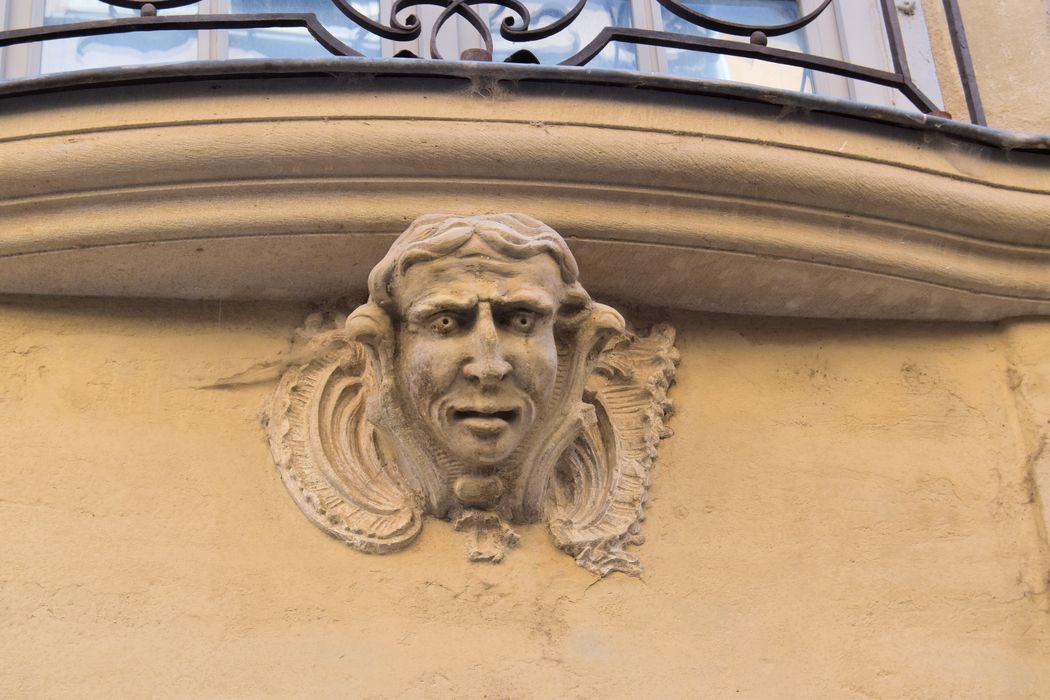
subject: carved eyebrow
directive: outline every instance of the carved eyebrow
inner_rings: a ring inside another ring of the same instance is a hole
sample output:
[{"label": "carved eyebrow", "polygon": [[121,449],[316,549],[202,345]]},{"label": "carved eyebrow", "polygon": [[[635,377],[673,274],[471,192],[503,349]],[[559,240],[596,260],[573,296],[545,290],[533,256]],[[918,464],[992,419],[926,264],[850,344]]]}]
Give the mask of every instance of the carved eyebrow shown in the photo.
[{"label": "carved eyebrow", "polygon": [[548,294],[525,291],[517,291],[505,297],[492,300],[492,305],[498,310],[503,311],[518,308],[526,308],[544,314],[551,314],[554,310],[554,302]]},{"label": "carved eyebrow", "polygon": [[406,316],[411,320],[423,320],[440,311],[466,312],[474,308],[478,302],[477,296],[466,297],[443,294],[434,294],[422,298],[411,304],[407,311]]},{"label": "carved eyebrow", "polygon": [[[422,321],[436,313],[443,311],[466,313],[475,308],[480,301],[477,295],[467,297],[438,293],[426,296],[412,303],[406,312],[406,318],[411,321]],[[546,315],[552,314],[554,310],[554,302],[548,294],[519,290],[506,296],[488,300],[499,313],[518,308],[525,308]]]}]

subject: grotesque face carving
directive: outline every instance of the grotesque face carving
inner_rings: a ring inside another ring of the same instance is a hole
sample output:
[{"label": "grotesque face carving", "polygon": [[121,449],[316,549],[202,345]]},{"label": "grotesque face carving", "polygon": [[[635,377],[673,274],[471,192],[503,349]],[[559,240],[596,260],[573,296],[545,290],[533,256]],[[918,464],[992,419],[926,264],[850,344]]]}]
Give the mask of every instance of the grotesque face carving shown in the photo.
[{"label": "grotesque face carving", "polygon": [[499,562],[518,538],[509,524],[546,519],[556,543],[583,566],[602,575],[614,570],[636,573],[641,569],[623,546],[637,541],[656,441],[668,434],[662,420],[671,407],[665,393],[674,373],[673,330],[664,326],[645,338],[626,333],[622,317],[610,307],[594,302],[580,284],[578,267],[564,239],[544,223],[519,213],[478,216],[425,215],[413,222],[369,275],[369,298],[337,327],[308,335],[310,352],[304,364],[289,368],[275,394],[268,421],[274,457],[292,496],[313,523],[363,552],[386,552],[404,547],[418,534],[424,514],[446,519],[467,535],[471,560]]},{"label": "grotesque face carving", "polygon": [[403,272],[397,297],[398,314],[401,320],[398,330],[397,382],[435,440],[470,471],[484,471],[507,459],[521,443],[553,393],[558,361],[553,322],[567,290],[556,261],[544,253],[522,260],[509,260],[476,238],[451,255],[412,265]]}]

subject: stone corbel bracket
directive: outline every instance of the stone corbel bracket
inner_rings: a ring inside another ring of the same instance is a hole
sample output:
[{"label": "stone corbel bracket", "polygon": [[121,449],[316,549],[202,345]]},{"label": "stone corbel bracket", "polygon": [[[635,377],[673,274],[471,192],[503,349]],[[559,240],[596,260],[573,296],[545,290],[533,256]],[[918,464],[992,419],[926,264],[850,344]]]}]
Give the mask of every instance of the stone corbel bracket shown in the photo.
[{"label": "stone corbel bracket", "polygon": [[562,236],[541,222],[520,212],[475,216],[428,214],[413,222],[369,275],[369,299],[348,314],[313,313],[296,335],[299,361],[287,367],[263,417],[276,466],[295,503],[316,526],[355,549],[371,553],[395,552],[414,541],[424,516],[447,520],[467,536],[469,560],[500,562],[519,537],[510,526],[545,521],[557,546],[590,571],[603,576],[615,571],[638,575],[642,565],[625,546],[642,543],[641,527],[659,441],[671,435],[664,422],[673,409],[667,394],[678,361],[673,327],[660,323],[645,334],[632,332],[616,309],[593,301],[579,282],[579,269]]},{"label": "stone corbel bracket", "polygon": [[250,81],[201,74],[196,81],[165,82],[162,72],[139,71],[134,84],[99,85],[41,95],[0,97],[0,293],[239,299],[314,299],[364,291],[366,274],[407,223],[423,211],[529,211],[563,233],[580,263],[587,289],[599,297],[699,310],[818,317],[979,320],[1050,314],[1050,151],[1010,149],[1039,141],[925,117],[829,114],[827,100],[792,98],[806,110],[771,104],[766,92],[729,91],[651,79],[632,85],[595,71],[519,70],[509,66],[471,66],[347,61],[322,63],[294,78],[258,68]]}]

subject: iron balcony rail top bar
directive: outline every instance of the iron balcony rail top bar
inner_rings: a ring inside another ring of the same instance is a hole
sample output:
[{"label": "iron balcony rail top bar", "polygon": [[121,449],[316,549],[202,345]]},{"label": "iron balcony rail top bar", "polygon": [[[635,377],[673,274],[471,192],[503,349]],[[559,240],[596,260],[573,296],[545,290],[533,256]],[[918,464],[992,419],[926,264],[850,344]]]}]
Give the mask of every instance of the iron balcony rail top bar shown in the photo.
[{"label": "iron balcony rail top bar", "polygon": [[[887,71],[802,52],[767,47],[768,37],[786,34],[806,27],[827,10],[834,0],[825,0],[812,11],[790,22],[774,25],[748,25],[725,21],[697,11],[680,0],[655,0],[660,6],[698,28],[738,36],[749,36],[749,43],[632,27],[605,27],[583,48],[557,65],[585,66],[610,44],[619,42],[742,57],[829,73],[896,89],[923,113],[946,114],[916,86],[909,70],[894,0],[879,0],[894,71]],[[292,27],[305,29],[319,45],[336,57],[363,57],[362,53],[336,38],[313,13],[235,13],[200,15],[157,15],[158,11],[197,5],[201,0],[156,0],[152,3],[135,0],[97,0],[103,5],[138,10],[139,16],[25,28],[0,32],[0,47],[52,40],[145,31],[249,29]],[[522,0],[394,0],[388,26],[376,21],[354,8],[347,0],[330,0],[335,8],[351,21],[376,36],[396,42],[415,41],[423,30],[415,14],[398,21],[398,13],[426,4],[443,8],[431,27],[430,57],[441,60],[436,40],[443,26],[455,16],[463,17],[478,34],[486,48],[464,51],[463,59],[491,61],[494,46],[488,24],[473,6],[486,4],[501,6],[519,16],[506,18],[500,26],[500,35],[508,41],[521,43],[547,38],[567,29],[579,16],[589,0],[580,0],[561,17],[544,26],[530,27],[531,15]],[[956,0],[943,0],[972,123],[984,126],[985,122]],[[515,52],[505,60],[514,63],[540,63],[528,49]],[[397,56],[417,57],[409,51],[400,51]]]}]

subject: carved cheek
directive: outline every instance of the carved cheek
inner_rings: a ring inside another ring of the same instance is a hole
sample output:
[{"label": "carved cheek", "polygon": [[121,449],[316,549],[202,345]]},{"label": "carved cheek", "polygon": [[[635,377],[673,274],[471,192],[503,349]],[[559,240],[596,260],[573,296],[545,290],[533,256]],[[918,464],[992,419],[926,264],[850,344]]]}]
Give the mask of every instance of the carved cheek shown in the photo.
[{"label": "carved cheek", "polygon": [[402,355],[400,364],[403,368],[402,384],[419,404],[419,408],[426,410],[436,400],[445,395],[455,382],[461,363],[462,347],[453,339],[428,337],[424,334],[410,332],[406,336],[402,345]]},{"label": "carved cheek", "polygon": [[552,394],[556,377],[558,360],[556,347],[552,332],[534,334],[524,339],[520,360],[521,368],[518,373],[521,378],[521,387],[538,403],[544,403]]}]

